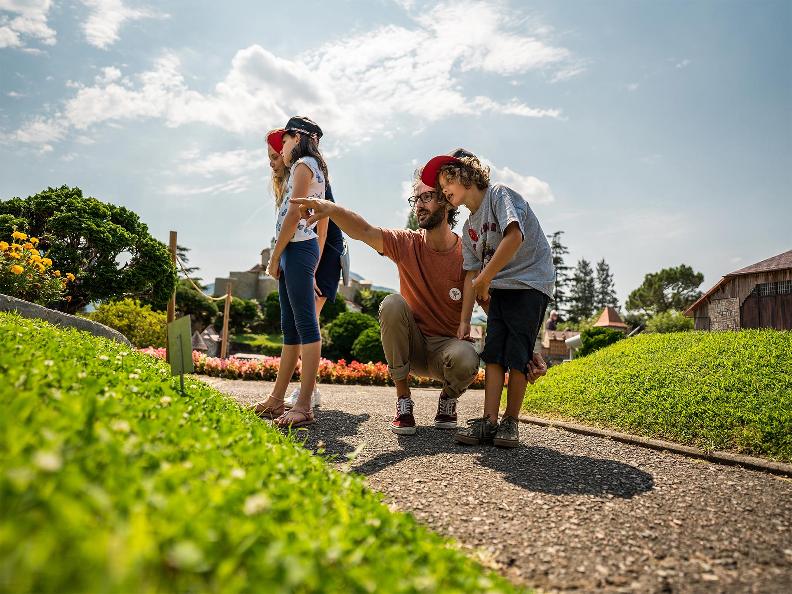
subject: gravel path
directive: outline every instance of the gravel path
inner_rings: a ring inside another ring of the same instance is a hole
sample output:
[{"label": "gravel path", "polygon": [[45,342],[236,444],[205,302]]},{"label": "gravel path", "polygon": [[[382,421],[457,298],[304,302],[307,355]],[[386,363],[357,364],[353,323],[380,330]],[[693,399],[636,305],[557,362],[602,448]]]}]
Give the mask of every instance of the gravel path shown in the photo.
[{"label": "gravel path", "polygon": [[[521,424],[521,447],[510,450],[456,446],[450,432],[429,427],[436,411],[437,391],[413,390],[419,432],[414,436],[397,436],[386,430],[396,405],[392,387],[321,385],[323,404],[316,424],[307,431],[306,447],[314,449],[323,444],[328,454],[342,457],[361,447],[351,469],[367,476],[371,487],[385,494],[388,502],[439,532],[457,539],[485,564],[495,567],[512,580],[551,592],[792,592],[792,481],[777,476],[714,464],[598,438]],[[208,383],[245,404],[264,398],[271,383],[202,378]],[[460,421],[481,414],[484,392],[474,389],[463,396],[459,404]]]}]

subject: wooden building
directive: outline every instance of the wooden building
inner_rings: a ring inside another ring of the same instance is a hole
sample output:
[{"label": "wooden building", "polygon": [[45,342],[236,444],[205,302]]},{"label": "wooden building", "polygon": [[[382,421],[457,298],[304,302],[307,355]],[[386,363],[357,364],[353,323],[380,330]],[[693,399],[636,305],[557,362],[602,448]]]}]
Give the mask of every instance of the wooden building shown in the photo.
[{"label": "wooden building", "polygon": [[554,363],[570,359],[570,348],[566,345],[566,340],[581,333],[569,330],[545,330],[542,337],[540,352],[546,361]]},{"label": "wooden building", "polygon": [[773,328],[781,330],[792,330],[792,249],[726,275],[713,287],[685,311],[685,315],[694,318],[694,326],[696,330],[735,330],[745,328]]}]

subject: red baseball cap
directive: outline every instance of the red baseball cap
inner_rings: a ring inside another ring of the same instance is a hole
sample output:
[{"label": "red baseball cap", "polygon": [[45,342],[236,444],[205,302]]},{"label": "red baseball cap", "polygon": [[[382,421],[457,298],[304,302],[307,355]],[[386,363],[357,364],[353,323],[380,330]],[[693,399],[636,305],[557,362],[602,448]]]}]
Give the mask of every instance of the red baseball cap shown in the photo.
[{"label": "red baseball cap", "polygon": [[421,175],[421,181],[428,186],[435,187],[437,182],[437,178],[440,168],[445,165],[451,163],[462,165],[464,164],[461,160],[462,157],[474,157],[474,155],[468,151],[460,148],[447,155],[439,155],[430,159],[423,168]]},{"label": "red baseball cap", "polygon": [[283,146],[283,141],[282,137],[285,132],[285,129],[277,129],[268,133],[266,138],[269,145],[272,149],[278,153],[282,152]]}]

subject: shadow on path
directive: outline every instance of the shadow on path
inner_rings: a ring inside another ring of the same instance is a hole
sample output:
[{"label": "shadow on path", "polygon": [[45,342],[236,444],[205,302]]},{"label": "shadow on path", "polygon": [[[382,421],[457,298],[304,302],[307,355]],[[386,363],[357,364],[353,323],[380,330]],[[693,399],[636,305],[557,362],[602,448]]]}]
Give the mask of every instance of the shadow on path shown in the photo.
[{"label": "shadow on path", "polygon": [[[453,432],[425,427],[421,427],[415,436],[397,436],[400,448],[380,453],[356,466],[353,461],[353,471],[365,475],[372,475],[389,466],[411,458],[430,457],[439,454],[474,455],[480,465],[500,473],[504,480],[526,490],[556,495],[572,494],[577,495],[610,496],[628,499],[651,490],[654,486],[653,476],[631,465],[611,460],[567,454],[541,446],[522,445],[513,449],[502,449],[491,446],[477,447],[461,446],[453,443]],[[356,415],[336,410],[321,410],[321,421],[305,432],[298,433],[298,440],[303,441],[305,447],[315,451],[320,447],[324,447],[324,455],[344,461],[360,442],[360,426],[371,417],[367,414]],[[383,441],[391,437],[382,435]]]}]

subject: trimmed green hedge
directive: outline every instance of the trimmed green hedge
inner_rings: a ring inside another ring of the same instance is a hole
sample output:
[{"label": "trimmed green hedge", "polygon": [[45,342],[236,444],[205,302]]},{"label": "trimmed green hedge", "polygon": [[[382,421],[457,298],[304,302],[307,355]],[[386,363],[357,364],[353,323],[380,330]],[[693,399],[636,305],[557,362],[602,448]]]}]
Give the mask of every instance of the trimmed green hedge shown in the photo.
[{"label": "trimmed green hedge", "polygon": [[625,430],[636,434],[663,438],[708,449],[730,450],[792,462],[792,332],[768,330],[747,330],[738,332],[695,332],[643,335],[621,341],[584,358],[552,367],[546,377],[527,389],[523,410],[530,414],[574,420],[589,424]]},{"label": "trimmed green hedge", "polygon": [[503,579],[486,571],[447,542],[416,523],[410,516],[391,512],[357,475],[339,472],[226,397],[190,377],[186,379],[187,396],[180,396],[165,364],[116,343],[9,314],[0,314],[0,560],[0,590],[14,592],[284,592],[511,592],[515,589]]}]

